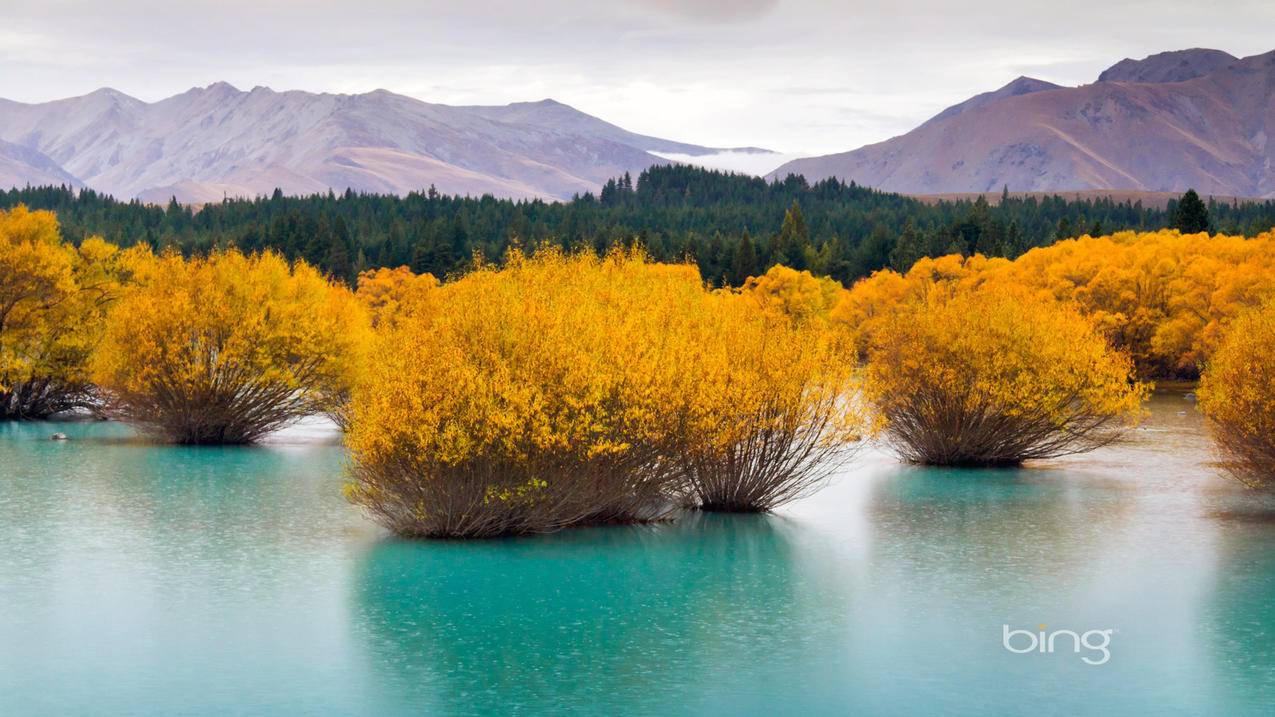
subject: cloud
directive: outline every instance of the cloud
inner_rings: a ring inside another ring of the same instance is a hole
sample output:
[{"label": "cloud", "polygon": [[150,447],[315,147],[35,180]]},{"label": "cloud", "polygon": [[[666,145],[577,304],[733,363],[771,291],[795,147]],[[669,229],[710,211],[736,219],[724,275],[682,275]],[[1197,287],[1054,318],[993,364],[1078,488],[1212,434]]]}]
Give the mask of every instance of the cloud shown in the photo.
[{"label": "cloud", "polygon": [[0,28],[1,97],[31,102],[82,94],[108,85],[149,102],[221,79],[242,87],[354,92],[383,88],[436,103],[497,104],[550,97],[636,132],[708,146],[756,146],[807,153],[844,151],[905,132],[947,106],[1003,85],[1021,73],[1062,84],[1088,83],[1116,60],[1186,47],[1211,46],[1240,56],[1271,50],[1275,4],[1267,0],[1228,0],[1225,13],[1197,0],[991,0],[955,7],[947,0],[627,0],[621,3],[569,0],[512,3],[507,0],[363,0],[200,0],[157,4],[150,0],[59,0],[55,2],[8,2]]},{"label": "cloud", "polygon": [[774,152],[757,152],[723,151],[704,155],[689,155],[676,153],[650,152],[655,155],[673,162],[758,176],[763,176],[789,161],[800,158],[806,155]]},{"label": "cloud", "polygon": [[627,0],[630,4],[672,16],[693,21],[707,23],[730,23],[756,19],[767,15],[779,5],[778,0]]}]

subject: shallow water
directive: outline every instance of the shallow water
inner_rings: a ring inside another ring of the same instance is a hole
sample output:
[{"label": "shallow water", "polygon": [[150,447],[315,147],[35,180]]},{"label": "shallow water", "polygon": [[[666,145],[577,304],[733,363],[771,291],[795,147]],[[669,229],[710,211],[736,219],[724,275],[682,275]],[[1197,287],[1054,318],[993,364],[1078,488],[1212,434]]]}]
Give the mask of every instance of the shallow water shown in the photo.
[{"label": "shallow water", "polygon": [[[1270,714],[1275,704],[1275,501],[1247,493],[1217,474],[1198,413],[1180,394],[1156,396],[1150,421],[1117,448],[1013,471],[938,470],[900,466],[879,450],[866,452],[825,490],[772,516],[692,516],[667,525],[580,530],[537,538],[472,542],[404,542],[387,537],[340,497],[344,452],[337,437],[318,425],[293,430],[256,449],[149,446],[115,423],[0,424],[0,714],[504,714],[508,713],[719,714]],[[1061,636],[1053,653],[1012,654],[1002,646],[1004,625],[1036,631],[1111,629],[1108,662]],[[47,440],[56,429],[73,436],[65,444]]]}]

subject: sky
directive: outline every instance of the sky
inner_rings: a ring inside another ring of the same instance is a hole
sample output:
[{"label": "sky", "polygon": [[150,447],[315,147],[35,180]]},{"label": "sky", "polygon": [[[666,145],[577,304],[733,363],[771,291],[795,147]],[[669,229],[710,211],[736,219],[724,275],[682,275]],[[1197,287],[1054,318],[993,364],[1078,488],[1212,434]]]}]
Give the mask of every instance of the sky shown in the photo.
[{"label": "sky", "polygon": [[1173,49],[1210,46],[1242,57],[1275,49],[1275,3],[1270,0],[1134,0],[985,0],[975,3],[926,0],[819,2],[803,0],[542,0],[527,2],[398,0],[111,0],[0,0],[0,97],[34,103],[82,94],[107,85],[149,102],[222,79],[240,87],[357,93],[382,88],[435,103],[494,104],[552,98],[636,132],[717,147],[758,146],[796,155],[845,151],[905,132],[949,105],[1027,75],[1066,85],[1086,84],[1117,60]]}]

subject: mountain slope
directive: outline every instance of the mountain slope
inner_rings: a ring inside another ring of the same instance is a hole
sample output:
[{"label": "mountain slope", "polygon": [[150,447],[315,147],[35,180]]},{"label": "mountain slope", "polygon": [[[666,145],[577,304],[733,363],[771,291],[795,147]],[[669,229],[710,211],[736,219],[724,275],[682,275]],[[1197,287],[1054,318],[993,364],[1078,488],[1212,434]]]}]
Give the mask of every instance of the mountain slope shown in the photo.
[{"label": "mountain slope", "polygon": [[[111,89],[39,105],[0,101],[0,140],[44,154],[87,185],[123,198],[137,197],[161,201],[174,194],[179,200],[200,202],[270,193],[277,186],[290,195],[343,189],[400,194],[434,185],[445,193],[557,199],[597,189],[606,179],[666,162],[650,151],[679,152],[698,156],[722,151],[634,134],[551,100],[498,107],[462,107],[427,103],[381,90],[356,96],[275,91],[262,87],[243,92],[223,82],[147,104]],[[0,184],[33,182],[14,169],[14,176],[0,176]]]},{"label": "mountain slope", "polygon": [[[959,112],[948,111],[904,135],[850,152],[791,161],[774,172],[772,178],[799,172],[812,181],[831,176],[886,190],[922,194],[995,191],[1006,185],[1014,191],[1121,189],[1179,192],[1189,188],[1216,195],[1275,196],[1275,144],[1267,140],[1275,130],[1275,52],[1227,62],[1212,51],[1191,51],[1115,66],[1105,76],[1151,78],[1157,81],[1108,80],[1075,88],[1042,89],[976,102]],[[1179,74],[1204,73],[1175,82],[1174,67]]]},{"label": "mountain slope", "polygon": [[35,150],[0,140],[0,188],[20,186],[61,185],[80,187],[82,183],[59,166],[51,159]]}]

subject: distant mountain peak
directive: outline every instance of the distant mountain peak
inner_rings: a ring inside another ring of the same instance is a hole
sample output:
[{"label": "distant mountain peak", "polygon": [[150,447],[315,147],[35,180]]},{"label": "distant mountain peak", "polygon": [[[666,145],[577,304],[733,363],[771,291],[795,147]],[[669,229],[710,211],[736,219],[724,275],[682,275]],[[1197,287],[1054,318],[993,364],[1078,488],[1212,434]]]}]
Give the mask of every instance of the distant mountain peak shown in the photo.
[{"label": "distant mountain peak", "polygon": [[1233,65],[1240,60],[1224,51],[1203,48],[1193,48],[1154,54],[1140,60],[1127,58],[1106,69],[1098,78],[1099,82],[1121,81],[1125,82],[1166,83],[1187,81]]},{"label": "distant mountain peak", "polygon": [[1042,80],[1021,75],[995,91],[982,93],[962,102],[947,108],[933,118],[929,122],[941,120],[1009,98],[1046,90],[1058,89],[1062,86]]},{"label": "distant mountain peak", "polygon": [[102,87],[78,98],[69,98],[65,101],[87,101],[89,106],[104,108],[131,107],[140,107],[146,105],[143,101],[110,87]]},{"label": "distant mountain peak", "polygon": [[953,106],[905,134],[847,152],[793,160],[770,173],[772,179],[800,173],[811,182],[830,176],[887,191],[927,194],[998,191],[1005,186],[1014,191],[1126,190],[1180,192],[1192,187],[1203,194],[1275,198],[1275,141],[1269,141],[1267,128],[1275,126],[1275,51],[1239,60],[1218,50],[1191,49],[1120,62],[1103,74],[1103,81],[1076,87],[1060,87],[1030,78],[1019,78],[1002,87]]},{"label": "distant mountain peak", "polygon": [[202,94],[223,95],[232,95],[245,94],[227,81],[218,81],[208,85],[202,89]]}]

